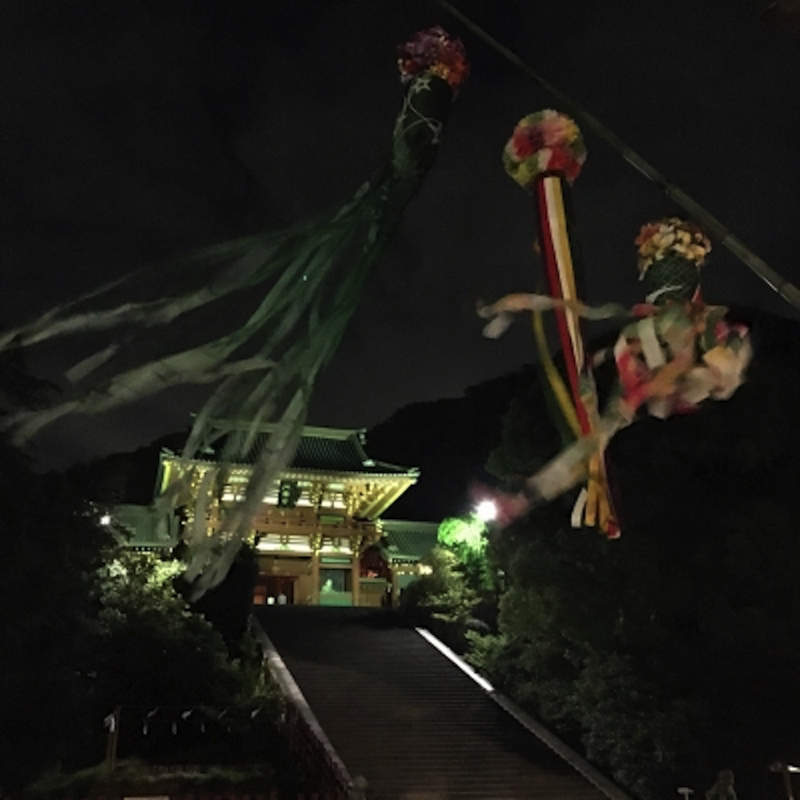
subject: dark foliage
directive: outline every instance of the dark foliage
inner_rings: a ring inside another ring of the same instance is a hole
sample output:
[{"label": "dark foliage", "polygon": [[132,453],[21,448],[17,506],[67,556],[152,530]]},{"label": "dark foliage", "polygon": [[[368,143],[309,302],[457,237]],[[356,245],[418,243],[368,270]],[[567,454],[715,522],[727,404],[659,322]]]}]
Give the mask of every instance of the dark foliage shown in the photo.
[{"label": "dark foliage", "polygon": [[[221,589],[220,603],[237,596],[233,617],[217,619],[228,641],[201,615],[193,611],[171,586],[180,566],[154,555],[127,551],[111,529],[100,524],[98,507],[84,500],[71,475],[36,475],[21,454],[3,441],[0,445],[0,608],[0,776],[3,790],[16,790],[45,770],[71,771],[101,761],[105,748],[104,718],[117,706],[123,710],[119,757],[182,758],[184,763],[245,759],[262,762],[275,747],[276,695],[264,678],[259,649],[247,631],[242,606],[245,583]],[[248,568],[245,562],[237,574],[247,582]]]},{"label": "dark foliage", "polygon": [[[800,476],[800,324],[766,315],[749,315],[757,353],[746,383],[729,402],[707,403],[699,412],[663,421],[645,417],[616,436],[609,450],[614,479],[623,502],[623,537],[610,543],[593,532],[568,529],[570,498],[565,498],[496,533],[492,544],[510,584],[500,607],[503,637],[486,657],[495,679],[640,797],[668,796],[680,785],[710,786],[718,768],[733,767],[744,796],[756,796],[775,784],[766,766],[778,757],[797,758],[800,711],[798,624],[800,617],[800,532],[795,505]],[[504,442],[489,462],[494,470],[508,476],[534,469],[553,448],[553,434],[532,395],[520,399],[506,418]]]},{"label": "dark foliage", "polygon": [[98,503],[111,504],[124,503],[146,505],[152,502],[158,478],[159,455],[162,449],[180,450],[189,432],[185,431],[166,435],[132,452],[112,454],[86,463],[75,464],[66,471],[67,478],[76,491]]},{"label": "dark foliage", "polygon": [[44,765],[57,759],[65,761],[76,755],[75,748],[85,732],[84,704],[91,681],[90,632],[88,621],[96,612],[92,578],[112,544],[109,534],[97,524],[88,508],[76,499],[60,475],[37,476],[24,457],[0,439],[0,544],[4,556],[0,560],[0,770],[4,787],[12,788]]},{"label": "dark foliage", "polygon": [[462,515],[472,510],[470,487],[476,483],[494,482],[484,468],[489,455],[499,439],[502,419],[512,398],[531,381],[532,370],[525,369],[467,389],[463,397],[414,404],[401,409],[386,421],[368,432],[367,451],[375,459],[420,469],[420,479],[391,508],[391,516],[400,519],[435,521]]},{"label": "dark foliage", "polygon": [[[258,565],[256,552],[253,547],[245,544],[240,549],[224,581],[208,591],[198,600],[193,603],[193,610],[206,618],[222,636],[232,655],[239,655],[238,649],[247,632],[251,614],[255,585],[258,574]],[[179,578],[178,585],[183,591],[187,589],[187,583]]]}]

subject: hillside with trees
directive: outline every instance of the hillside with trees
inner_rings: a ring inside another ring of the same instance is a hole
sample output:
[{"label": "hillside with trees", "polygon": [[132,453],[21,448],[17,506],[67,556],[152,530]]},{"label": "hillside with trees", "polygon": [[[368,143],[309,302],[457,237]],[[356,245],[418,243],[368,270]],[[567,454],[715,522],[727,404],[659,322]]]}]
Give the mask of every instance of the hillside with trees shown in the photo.
[{"label": "hillside with trees", "polygon": [[265,743],[274,741],[277,701],[273,688],[265,683],[260,652],[246,627],[252,586],[244,587],[248,604],[242,621],[236,622],[237,576],[248,570],[246,550],[228,582],[218,587],[218,598],[208,596],[202,609],[191,607],[178,590],[179,562],[126,549],[124,535],[104,522],[103,502],[89,502],[69,477],[56,473],[38,475],[19,452],[0,440],[0,609],[0,773],[3,791],[15,794],[35,779],[48,774],[51,786],[73,771],[101,763],[107,751],[111,715],[119,727],[115,757],[156,759],[156,764],[248,760],[265,763]]},{"label": "hillside with trees", "polygon": [[[468,546],[446,525],[431,575],[406,592],[407,613],[432,616],[491,680],[642,800],[672,795],[678,785],[705,791],[721,768],[734,770],[740,798],[780,797],[781,779],[767,769],[772,762],[800,760],[800,647],[800,532],[796,507],[800,477],[800,323],[766,314],[739,313],[751,327],[756,355],[745,383],[730,400],[662,421],[644,416],[613,438],[608,453],[623,531],[618,541],[569,526],[573,496],[566,496],[506,526],[490,525],[483,543]],[[17,786],[58,763],[62,769],[99,760],[104,746],[103,718],[118,704],[136,709],[136,725],[143,724],[147,711],[179,700],[183,708],[239,708],[248,716],[256,702],[268,708],[274,700],[246,665],[253,654],[243,633],[251,568],[246,551],[216,598],[210,594],[205,608],[191,608],[174,588],[169,564],[123,551],[113,532],[99,523],[100,507],[84,497],[117,502],[132,489],[145,493],[157,450],[142,449],[132,473],[123,457],[63,474],[36,475],[21,455],[3,443],[0,528],[5,556],[0,564],[0,648],[0,758],[6,787]],[[469,516],[475,482],[513,488],[561,447],[533,367],[518,372],[466,390],[464,397],[407,407],[369,433],[367,451],[372,457],[422,469],[419,484],[392,511],[394,517],[434,520]]]},{"label": "hillside with trees", "polygon": [[[800,526],[796,509],[800,474],[800,324],[766,314],[745,316],[752,329],[756,353],[747,382],[728,402],[708,402],[697,412],[661,420],[643,417],[615,437],[608,452],[624,532],[618,541],[570,527],[572,494],[488,534],[487,561],[501,587],[496,628],[490,635],[467,634],[473,645],[468,655],[492,680],[640,798],[672,796],[679,785],[707,790],[720,769],[733,769],[741,798],[781,796],[782,780],[767,769],[772,762],[800,759],[800,647]],[[533,379],[512,399],[499,441],[486,466],[499,483],[513,487],[558,451],[560,442],[548,419],[543,393]],[[435,574],[428,582],[435,612],[442,618],[441,598],[450,597],[450,619],[469,620],[462,605],[475,602],[476,586],[469,586],[466,564],[453,580],[453,556],[435,559]]]}]

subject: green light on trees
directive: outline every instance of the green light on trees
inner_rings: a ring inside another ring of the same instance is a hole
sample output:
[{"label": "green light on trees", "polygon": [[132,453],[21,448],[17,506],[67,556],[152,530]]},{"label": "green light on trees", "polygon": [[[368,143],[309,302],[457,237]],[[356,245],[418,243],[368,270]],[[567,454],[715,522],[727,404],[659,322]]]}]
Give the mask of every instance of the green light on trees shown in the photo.
[{"label": "green light on trees", "polygon": [[464,560],[469,560],[470,557],[482,556],[486,548],[486,523],[476,514],[471,514],[465,517],[445,519],[439,526],[437,535],[439,543],[455,552]]}]

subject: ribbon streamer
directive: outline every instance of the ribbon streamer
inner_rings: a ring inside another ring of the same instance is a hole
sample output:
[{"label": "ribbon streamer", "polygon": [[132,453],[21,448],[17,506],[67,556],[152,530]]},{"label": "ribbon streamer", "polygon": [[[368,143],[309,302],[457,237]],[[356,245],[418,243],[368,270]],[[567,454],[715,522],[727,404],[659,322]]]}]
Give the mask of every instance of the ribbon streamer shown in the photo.
[{"label": "ribbon streamer", "polygon": [[[401,109],[394,126],[390,153],[383,169],[342,207],[320,218],[282,231],[269,231],[208,248],[181,261],[139,271],[51,311],[27,325],[0,334],[0,348],[28,347],[51,338],[106,331],[113,338],[66,372],[73,384],[60,402],[42,409],[23,409],[6,417],[0,425],[21,445],[45,426],[70,413],[94,414],[145,398],[174,385],[217,384],[196,418],[182,454],[186,467],[176,486],[169,486],[158,504],[168,506],[192,493],[193,459],[211,450],[221,468],[235,461],[244,462],[263,423],[274,423],[267,443],[258,456],[243,501],[227,511],[220,529],[210,532],[206,524],[210,486],[199,493],[189,543],[189,563],[185,574],[195,599],[224,578],[270,486],[290,462],[299,441],[316,378],[332,358],[359,302],[364,284],[380,260],[434,160],[450,105],[469,72],[463,44],[436,26],[418,33],[399,49],[398,65],[405,90]],[[244,321],[220,332],[220,320],[230,320],[233,300]],[[245,435],[229,435],[220,420],[247,424]],[[148,297],[131,299],[137,289]]]},{"label": "ribbon streamer", "polygon": [[[503,152],[503,160],[507,173],[533,196],[537,211],[537,244],[545,269],[549,295],[510,295],[491,307],[479,309],[481,315],[494,318],[483,332],[495,338],[508,326],[511,313],[527,308],[534,312],[534,332],[551,407],[557,414],[555,421],[565,446],[576,440],[590,440],[598,423],[596,388],[590,367],[587,363],[580,318],[586,314],[598,315],[579,301],[575,260],[579,251],[575,246],[568,200],[569,185],[580,173],[586,154],[580,131],[572,119],[550,108],[524,117],[517,125]],[[566,472],[587,481],[587,488],[579,497],[572,516],[574,527],[597,527],[610,538],[616,538],[620,532],[613,512],[603,460],[596,454],[588,471],[580,464],[569,465]],[[540,314],[544,310],[553,310],[566,376],[566,385],[559,374],[549,353]],[[612,307],[605,312],[614,316],[618,308]],[[563,483],[566,478],[562,474],[555,483]]]}]

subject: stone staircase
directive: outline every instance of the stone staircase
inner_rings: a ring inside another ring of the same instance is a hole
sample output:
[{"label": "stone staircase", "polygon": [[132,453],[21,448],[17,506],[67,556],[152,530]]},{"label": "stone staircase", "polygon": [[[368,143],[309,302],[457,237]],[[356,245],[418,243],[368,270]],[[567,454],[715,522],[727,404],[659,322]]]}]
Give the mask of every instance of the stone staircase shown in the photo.
[{"label": "stone staircase", "polygon": [[[293,678],[351,778],[366,778],[368,800],[446,800],[458,798],[481,800],[521,800],[534,797],[543,800],[629,800],[627,796],[549,734],[535,735],[497,700],[415,630],[398,625],[393,612],[386,610],[317,608],[296,606],[256,608],[256,618]],[[535,730],[537,724],[517,714]]]}]

